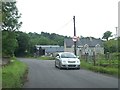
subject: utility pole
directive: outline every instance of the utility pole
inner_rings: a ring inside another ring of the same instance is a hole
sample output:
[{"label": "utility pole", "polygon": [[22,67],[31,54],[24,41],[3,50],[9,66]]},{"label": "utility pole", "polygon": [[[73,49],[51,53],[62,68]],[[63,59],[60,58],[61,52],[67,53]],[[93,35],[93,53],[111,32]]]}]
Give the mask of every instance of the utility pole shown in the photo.
[{"label": "utility pole", "polygon": [[[75,22],[75,16],[73,16],[74,28],[74,37],[76,37],[76,33]],[[78,41],[74,41],[74,54],[77,55],[76,50],[76,42]]]},{"label": "utility pole", "polygon": [[114,27],[116,28],[116,52],[118,52],[118,27]]},{"label": "utility pole", "polygon": [[117,32],[118,27],[114,27],[116,28],[116,39],[118,36],[118,30]]}]

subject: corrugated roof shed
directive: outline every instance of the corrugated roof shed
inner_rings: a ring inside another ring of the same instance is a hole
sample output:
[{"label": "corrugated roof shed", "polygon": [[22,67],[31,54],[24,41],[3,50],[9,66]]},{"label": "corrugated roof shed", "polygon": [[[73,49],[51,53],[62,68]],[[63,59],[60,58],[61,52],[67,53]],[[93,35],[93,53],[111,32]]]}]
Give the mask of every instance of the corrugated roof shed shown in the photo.
[{"label": "corrugated roof shed", "polygon": [[45,49],[45,52],[48,53],[63,52],[64,51],[64,47],[63,46],[55,45],[35,45],[37,48],[42,47],[40,48]]}]

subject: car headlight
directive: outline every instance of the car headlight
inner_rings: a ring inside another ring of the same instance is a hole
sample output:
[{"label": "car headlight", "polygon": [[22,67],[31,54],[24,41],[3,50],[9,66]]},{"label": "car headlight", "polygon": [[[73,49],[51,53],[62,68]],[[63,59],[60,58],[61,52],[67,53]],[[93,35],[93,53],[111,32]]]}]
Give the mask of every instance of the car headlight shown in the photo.
[{"label": "car headlight", "polygon": [[77,61],[78,64],[80,61]]},{"label": "car headlight", "polygon": [[64,63],[66,63],[66,61],[61,61]]}]

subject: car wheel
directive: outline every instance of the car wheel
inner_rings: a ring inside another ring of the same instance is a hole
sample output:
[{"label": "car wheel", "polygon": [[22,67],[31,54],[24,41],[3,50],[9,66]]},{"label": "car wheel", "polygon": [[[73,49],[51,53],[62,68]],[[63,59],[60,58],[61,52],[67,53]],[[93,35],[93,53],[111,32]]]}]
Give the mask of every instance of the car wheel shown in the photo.
[{"label": "car wheel", "polygon": [[57,67],[56,64],[56,60],[55,63],[55,67]]},{"label": "car wheel", "polygon": [[61,70],[62,69],[61,64],[59,61],[59,69]]}]

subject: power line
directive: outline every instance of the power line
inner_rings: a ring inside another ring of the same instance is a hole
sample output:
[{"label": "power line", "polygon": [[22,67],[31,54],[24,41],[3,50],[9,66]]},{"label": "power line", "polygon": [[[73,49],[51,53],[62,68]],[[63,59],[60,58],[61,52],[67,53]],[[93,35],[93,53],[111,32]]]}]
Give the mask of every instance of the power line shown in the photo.
[{"label": "power line", "polygon": [[58,29],[59,30],[63,29],[64,28],[71,22],[72,22],[72,19],[70,19],[70,20]]}]

